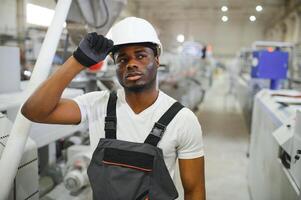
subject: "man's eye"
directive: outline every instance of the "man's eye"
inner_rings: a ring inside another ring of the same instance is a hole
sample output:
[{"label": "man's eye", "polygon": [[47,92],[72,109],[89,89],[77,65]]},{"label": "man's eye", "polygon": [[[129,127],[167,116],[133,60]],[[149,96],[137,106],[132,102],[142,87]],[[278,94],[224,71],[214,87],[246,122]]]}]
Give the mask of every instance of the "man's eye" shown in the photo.
[{"label": "man's eye", "polygon": [[126,61],[127,60],[123,58],[121,59],[120,59],[116,62],[121,63],[125,63]]},{"label": "man's eye", "polygon": [[142,59],[146,56],[142,55],[138,55],[137,57],[138,59]]}]

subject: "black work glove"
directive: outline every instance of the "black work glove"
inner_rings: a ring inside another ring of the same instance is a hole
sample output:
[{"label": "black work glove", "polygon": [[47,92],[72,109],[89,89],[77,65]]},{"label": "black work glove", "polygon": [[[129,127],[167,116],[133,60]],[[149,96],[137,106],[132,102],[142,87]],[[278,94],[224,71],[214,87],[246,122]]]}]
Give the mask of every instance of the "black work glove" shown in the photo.
[{"label": "black work glove", "polygon": [[81,64],[86,67],[89,67],[105,59],[107,55],[113,46],[113,41],[104,37],[103,35],[99,35],[95,32],[91,32],[93,33],[88,33],[80,42],[78,47],[73,53],[73,57]]}]

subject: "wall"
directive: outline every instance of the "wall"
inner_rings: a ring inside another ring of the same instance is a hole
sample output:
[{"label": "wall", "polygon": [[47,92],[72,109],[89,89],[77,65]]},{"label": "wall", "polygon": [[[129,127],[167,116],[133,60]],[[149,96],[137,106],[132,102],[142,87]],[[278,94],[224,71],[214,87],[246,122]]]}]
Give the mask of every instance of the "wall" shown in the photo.
[{"label": "wall", "polygon": [[266,40],[275,41],[280,41],[289,42],[295,44],[295,47],[293,57],[293,64],[290,69],[290,74],[291,78],[300,80],[301,76],[301,2],[298,0],[289,0],[286,6],[284,12],[275,17],[274,21],[269,24],[271,25],[266,26],[264,32]]},{"label": "wall", "polygon": [[30,3],[38,5],[49,8],[54,9],[56,4],[54,0],[49,0],[45,1],[41,0],[1,0],[0,13],[0,34],[5,34],[14,36],[18,36],[18,33],[23,32],[25,31],[26,27],[26,3]]},{"label": "wall", "polygon": [[230,19],[228,22],[224,23],[221,21],[210,21],[199,19],[201,20],[192,20],[188,22],[182,21],[178,21],[175,23],[171,21],[165,21],[160,23],[159,27],[160,37],[166,49],[174,50],[178,46],[180,45],[176,40],[177,35],[181,33],[186,36],[187,40],[191,40],[198,41],[205,44],[211,44],[213,47],[213,51],[215,56],[221,58],[230,58],[234,57],[236,53],[243,47],[250,47],[252,42],[258,40],[263,40],[263,26],[258,22],[251,23],[248,19],[244,20],[240,20]]},{"label": "wall", "polygon": [[259,18],[256,22],[250,22],[248,18],[253,11],[248,11],[249,7],[233,5],[232,10],[233,11],[225,13],[230,19],[225,23],[220,20],[223,14],[219,9],[211,5],[207,8],[205,3],[194,6],[183,4],[182,8],[179,4],[174,5],[171,3],[162,4],[165,2],[157,1],[162,3],[161,7],[156,4],[147,3],[137,4],[137,15],[150,21],[154,25],[158,32],[161,41],[165,50],[174,51],[181,45],[176,39],[178,34],[183,34],[187,41],[196,41],[205,44],[211,44],[213,48],[213,52],[215,57],[221,60],[225,60],[232,59],[241,48],[246,47],[251,47],[251,45],[255,40],[264,40],[264,23],[266,23],[266,17],[258,14]]},{"label": "wall", "polygon": [[17,10],[17,0],[1,0],[0,13],[0,34],[5,34],[12,35],[16,36],[17,32],[17,14],[16,16]]},{"label": "wall", "polygon": [[56,1],[54,0],[26,0],[28,4],[29,3],[37,5],[51,9],[55,9],[56,3]]},{"label": "wall", "polygon": [[296,43],[301,43],[301,2],[298,0],[288,0],[284,12],[277,15],[271,23],[265,27],[264,33],[265,37],[266,40],[281,41]]}]

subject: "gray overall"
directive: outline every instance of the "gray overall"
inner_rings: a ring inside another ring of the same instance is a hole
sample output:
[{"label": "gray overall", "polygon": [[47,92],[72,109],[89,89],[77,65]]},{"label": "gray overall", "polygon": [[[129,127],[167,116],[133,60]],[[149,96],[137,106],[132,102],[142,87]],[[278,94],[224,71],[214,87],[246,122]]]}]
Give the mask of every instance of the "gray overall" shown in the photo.
[{"label": "gray overall", "polygon": [[153,127],[151,132],[146,139],[144,143],[138,143],[116,140],[116,127],[117,123],[116,112],[116,106],[117,96],[115,92],[111,92],[107,107],[107,115],[105,119],[105,138],[101,138],[96,149],[93,154],[92,159],[87,172],[93,192],[93,200],[173,200],[177,198],[178,194],[164,161],[162,150],[156,146],[162,137],[167,126],[174,117],[183,107],[180,103],[176,102],[172,105]]}]

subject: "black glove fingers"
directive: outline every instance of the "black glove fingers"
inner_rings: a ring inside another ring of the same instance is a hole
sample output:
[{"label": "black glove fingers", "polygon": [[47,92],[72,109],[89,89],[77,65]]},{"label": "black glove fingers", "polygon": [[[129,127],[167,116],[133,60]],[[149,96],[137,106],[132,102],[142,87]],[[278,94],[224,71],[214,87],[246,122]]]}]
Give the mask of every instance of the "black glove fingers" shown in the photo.
[{"label": "black glove fingers", "polygon": [[95,32],[91,32],[93,33],[88,33],[87,36],[87,41],[89,42],[89,46],[92,48],[94,48],[97,42],[97,33]]},{"label": "black glove fingers", "polygon": [[99,35],[95,32],[91,32],[93,33],[88,33],[81,41],[78,47],[73,53],[74,58],[80,63],[84,66],[89,67],[105,59],[105,58],[113,46],[113,41],[108,39],[102,35]]},{"label": "black glove fingers", "polygon": [[103,44],[103,49],[101,51],[105,53],[106,56],[108,53],[109,53],[113,46],[113,41],[109,39],[105,38],[106,39],[104,45]]},{"label": "black glove fingers", "polygon": [[107,45],[108,41],[106,38],[104,38],[102,47],[99,49],[98,48],[98,52],[100,52],[101,54],[101,52],[106,54],[107,49]]},{"label": "black glove fingers", "polygon": [[109,50],[111,50],[112,46],[113,48],[114,42],[110,39],[108,39],[107,48]]},{"label": "black glove fingers", "polygon": [[100,51],[100,48],[101,50],[104,44],[104,38],[105,40],[104,36],[100,35],[97,36],[97,41],[95,46],[94,49],[97,53],[98,52]]}]

